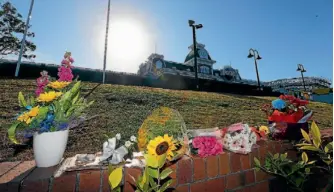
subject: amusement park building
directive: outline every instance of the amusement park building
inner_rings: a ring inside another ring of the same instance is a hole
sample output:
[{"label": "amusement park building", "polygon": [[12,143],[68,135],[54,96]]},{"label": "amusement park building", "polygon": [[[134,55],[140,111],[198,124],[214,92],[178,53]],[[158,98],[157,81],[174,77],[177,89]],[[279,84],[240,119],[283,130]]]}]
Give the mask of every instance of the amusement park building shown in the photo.
[{"label": "amusement park building", "polygon": [[[186,57],[183,63],[165,60],[163,55],[155,54],[151,54],[146,62],[141,64],[138,71],[138,75],[143,76],[150,76],[156,78],[163,74],[179,75],[189,77],[195,77],[194,68],[194,48],[192,44],[189,48],[190,51]],[[221,69],[214,69],[213,65],[217,62],[212,59],[209,53],[205,48],[204,44],[197,43],[197,51],[196,51],[198,70],[198,78],[219,81],[234,83],[240,83],[244,84],[257,85],[257,81],[253,80],[242,79],[240,75],[238,70],[233,68],[230,66],[225,66]],[[265,82],[261,82],[261,85],[271,87],[273,91],[288,90],[303,90],[303,82],[302,78],[291,78],[289,79],[281,79],[273,81]],[[304,77],[305,85],[308,91],[319,88],[329,88],[332,83],[328,80],[323,78],[315,77]]]}]

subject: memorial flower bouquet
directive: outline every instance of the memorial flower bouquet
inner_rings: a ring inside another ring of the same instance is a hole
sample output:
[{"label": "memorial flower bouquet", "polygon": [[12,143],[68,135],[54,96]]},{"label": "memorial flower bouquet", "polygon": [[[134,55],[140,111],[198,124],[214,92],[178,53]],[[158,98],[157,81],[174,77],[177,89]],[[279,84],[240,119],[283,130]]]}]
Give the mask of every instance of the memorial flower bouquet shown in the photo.
[{"label": "memorial flower bouquet", "polygon": [[34,96],[25,97],[22,92],[19,92],[18,99],[19,105],[21,109],[8,131],[8,136],[13,143],[18,144],[19,142],[16,138],[17,133],[22,134],[26,137],[34,137],[33,143],[35,159],[37,164],[37,166],[44,167],[52,166],[59,163],[66,147],[68,135],[68,129],[72,128],[85,119],[83,113],[86,108],[93,104],[93,101],[89,102],[83,97],[80,94],[81,82],[76,80],[72,81],[73,76],[70,67],[73,60],[70,53],[66,52],[64,57],[63,64],[60,68],[58,73],[59,79],[52,82],[46,71],[41,72],[41,77],[37,79],[37,89]]},{"label": "memorial flower bouquet", "polygon": [[312,118],[313,112],[307,108],[308,101],[300,99],[290,95],[281,95],[277,100],[272,101],[271,105],[267,104],[262,107],[262,110],[266,113],[268,120],[271,125],[271,132],[278,134],[282,137],[289,137],[289,139],[301,139],[300,128],[308,130],[308,125],[307,121]]},{"label": "memorial flower bouquet", "polygon": [[201,157],[214,156],[221,154],[223,151],[223,147],[222,143],[217,140],[216,137],[204,136],[198,136],[194,138],[193,137],[191,144],[190,142],[190,147],[192,154],[197,154]]}]

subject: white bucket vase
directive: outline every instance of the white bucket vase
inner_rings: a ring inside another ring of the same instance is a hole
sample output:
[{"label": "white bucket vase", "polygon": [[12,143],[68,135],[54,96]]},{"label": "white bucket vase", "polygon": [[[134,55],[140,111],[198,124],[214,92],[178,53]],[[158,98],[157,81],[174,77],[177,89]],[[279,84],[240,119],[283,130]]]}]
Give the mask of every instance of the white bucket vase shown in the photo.
[{"label": "white bucket vase", "polygon": [[67,130],[52,132],[45,132],[40,134],[36,133],[33,136],[33,143],[34,157],[36,162],[36,166],[39,167],[50,167],[59,164],[62,159],[64,152],[65,151],[68,139],[69,130],[67,128]]}]

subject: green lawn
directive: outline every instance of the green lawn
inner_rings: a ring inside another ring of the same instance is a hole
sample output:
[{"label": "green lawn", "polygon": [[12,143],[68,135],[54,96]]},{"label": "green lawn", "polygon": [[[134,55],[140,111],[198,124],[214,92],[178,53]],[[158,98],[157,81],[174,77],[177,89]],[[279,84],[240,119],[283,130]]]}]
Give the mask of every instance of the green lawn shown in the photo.
[{"label": "green lawn", "polygon": [[[78,153],[94,153],[101,150],[105,133],[120,133],[127,138],[136,133],[141,124],[146,117],[155,107],[164,106],[170,107],[179,111],[183,117],[189,129],[194,128],[210,128],[218,126],[223,127],[234,123],[241,122],[247,123],[250,125],[261,125],[266,124],[266,118],[264,113],[260,110],[260,106],[274,99],[270,97],[255,97],[225,94],[188,91],[177,91],[152,88],[114,85],[100,85],[88,98],[97,102],[86,112],[91,115],[97,115],[99,116],[85,123],[81,127],[71,131],[68,145],[65,156],[69,156]],[[21,152],[14,156],[12,149],[8,149],[9,141],[5,135],[11,119],[16,113],[15,109],[17,106],[17,95],[20,90],[26,94],[35,90],[35,83],[31,80],[26,81],[20,80],[6,80],[0,79],[0,160],[25,160],[33,158],[32,150],[28,149]],[[313,102],[308,107],[315,111],[314,119],[319,122],[318,124],[320,128],[333,127],[332,116],[333,105],[321,103]],[[86,93],[96,85],[92,83],[85,83],[83,92]]]}]

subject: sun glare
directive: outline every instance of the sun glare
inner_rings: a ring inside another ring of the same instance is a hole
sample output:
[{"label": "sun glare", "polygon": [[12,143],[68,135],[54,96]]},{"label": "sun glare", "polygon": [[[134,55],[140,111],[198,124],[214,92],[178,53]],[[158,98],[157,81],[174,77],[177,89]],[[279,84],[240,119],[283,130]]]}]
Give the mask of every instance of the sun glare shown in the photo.
[{"label": "sun glare", "polygon": [[114,70],[128,72],[137,72],[139,64],[147,59],[148,55],[154,50],[150,50],[152,46],[151,40],[150,36],[147,30],[143,24],[138,21],[134,20],[124,19],[119,19],[110,23],[108,43],[108,66],[110,62],[110,66],[106,68]]}]

